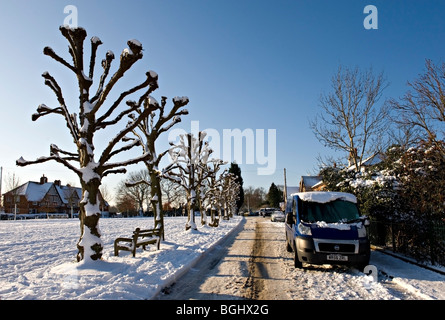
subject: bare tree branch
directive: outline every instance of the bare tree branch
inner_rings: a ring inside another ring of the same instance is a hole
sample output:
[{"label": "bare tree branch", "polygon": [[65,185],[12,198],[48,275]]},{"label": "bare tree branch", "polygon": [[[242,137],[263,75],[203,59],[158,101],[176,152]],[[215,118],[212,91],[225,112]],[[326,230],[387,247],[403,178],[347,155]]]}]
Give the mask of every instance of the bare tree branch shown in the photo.
[{"label": "bare tree branch", "polygon": [[92,37],[90,41],[91,41],[91,53],[89,71],[89,78],[92,79],[93,79],[94,75],[94,69],[96,58],[96,53],[98,48],[102,43],[102,41],[97,37]]},{"label": "bare tree branch", "polygon": [[52,156],[46,157],[41,157],[33,161],[27,161],[22,158],[24,157],[20,157],[16,162],[16,165],[22,167],[30,165],[35,164],[43,163],[48,161],[53,160],[62,164],[69,169],[75,173],[80,177],[81,173],[77,168],[72,165],[66,160],[60,157],[53,155]]},{"label": "bare tree branch", "polygon": [[93,112],[95,112],[102,106],[111,90],[121,77],[122,78],[125,72],[130,69],[135,62],[142,58],[142,45],[137,41],[133,40],[129,40],[127,43],[130,48],[128,49],[124,49],[120,57],[120,64],[118,70],[114,74],[104,89],[100,94],[97,102]]},{"label": "bare tree branch", "polygon": [[[147,78],[142,84],[138,85],[127,91],[123,92],[107,111],[105,114],[98,118],[97,122],[99,128],[104,128],[108,125],[113,124],[117,122],[125,115],[135,110],[140,107],[142,103],[148,96],[152,92],[158,88],[157,79],[159,78],[155,72],[150,71],[146,73]],[[103,121],[110,116],[115,109],[119,106],[123,99],[129,95],[146,87],[150,86],[149,90],[145,94],[141,96],[138,102],[133,104],[127,102],[127,105],[130,105],[130,109],[125,110],[118,115],[113,121],[107,122]],[[97,103],[95,109],[98,109]]]},{"label": "bare tree branch", "polygon": [[43,52],[44,52],[45,55],[49,56],[63,65],[74,72],[75,73],[76,73],[76,69],[65,60],[55,53],[51,47],[45,47]]},{"label": "bare tree branch", "polygon": [[319,141],[325,145],[336,150],[342,150],[349,154],[350,164],[354,164],[359,171],[364,155],[370,155],[378,148],[386,125],[388,110],[385,102],[380,108],[377,104],[387,84],[382,73],[376,76],[372,73],[372,69],[361,73],[357,68],[351,69],[339,67],[338,71],[331,81],[333,92],[328,94],[322,94],[320,98],[320,105],[323,111],[310,121],[310,126]]},{"label": "bare tree branch", "polygon": [[417,140],[424,139],[430,139],[439,149],[445,155],[445,151],[441,142],[445,137],[445,63],[438,65],[433,64],[431,60],[427,59],[425,63],[426,71],[412,82],[408,82],[408,85],[411,89],[398,101],[394,99],[389,100],[392,108],[396,113],[392,120],[402,127],[409,129],[401,129],[405,131],[412,128],[417,128],[421,130],[418,133]]}]

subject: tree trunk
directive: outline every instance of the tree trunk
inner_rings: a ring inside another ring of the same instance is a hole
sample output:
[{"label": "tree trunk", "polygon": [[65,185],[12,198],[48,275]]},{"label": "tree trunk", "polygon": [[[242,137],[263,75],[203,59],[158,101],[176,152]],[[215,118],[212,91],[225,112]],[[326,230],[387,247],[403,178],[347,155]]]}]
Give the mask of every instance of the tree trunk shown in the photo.
[{"label": "tree trunk", "polygon": [[196,195],[194,192],[194,190],[190,191],[187,192],[188,200],[188,217],[187,222],[185,228],[185,230],[194,229],[192,230],[197,230],[196,224],[195,221],[195,215],[194,210],[196,203]]},{"label": "tree trunk", "polygon": [[77,261],[86,260],[84,261],[95,260],[100,260],[102,256],[103,245],[99,228],[100,211],[98,194],[99,192],[100,180],[96,178],[86,183],[82,183],[82,199],[80,203],[80,223],[81,235],[77,244],[78,252],[77,257]]},{"label": "tree trunk", "polygon": [[160,180],[157,174],[153,168],[149,168],[150,179],[151,185],[151,195],[152,199],[151,199],[154,215],[154,227],[161,230],[162,240],[165,240],[164,229],[163,213],[162,208],[162,192],[160,184]]},{"label": "tree trunk", "polygon": [[203,206],[203,201],[201,195],[201,190],[199,190],[198,199],[198,203],[201,216],[201,225],[206,225],[207,221],[206,209]]}]

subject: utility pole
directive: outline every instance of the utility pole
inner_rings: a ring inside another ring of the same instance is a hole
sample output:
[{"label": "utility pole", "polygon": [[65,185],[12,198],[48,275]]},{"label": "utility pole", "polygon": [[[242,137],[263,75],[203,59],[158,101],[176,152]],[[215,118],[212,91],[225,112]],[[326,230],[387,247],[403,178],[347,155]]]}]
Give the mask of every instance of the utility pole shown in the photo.
[{"label": "utility pole", "polygon": [[287,189],[286,174],[286,168],[284,168],[284,202],[286,207],[287,201]]}]

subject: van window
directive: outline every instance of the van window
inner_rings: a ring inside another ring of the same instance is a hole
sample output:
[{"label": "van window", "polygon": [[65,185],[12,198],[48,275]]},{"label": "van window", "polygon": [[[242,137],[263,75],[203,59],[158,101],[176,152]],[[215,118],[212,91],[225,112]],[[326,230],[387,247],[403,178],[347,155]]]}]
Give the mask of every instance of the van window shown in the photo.
[{"label": "van window", "polygon": [[292,212],[291,214],[292,224],[296,224],[296,202],[298,202],[294,199],[293,198],[292,207]]},{"label": "van window", "polygon": [[351,220],[358,219],[360,215],[356,204],[348,201],[340,200],[336,200],[331,202],[325,203],[321,203],[305,201],[301,201],[301,207],[300,216],[301,220],[307,222],[311,222],[324,221],[327,223],[334,223],[342,221],[347,221]]}]

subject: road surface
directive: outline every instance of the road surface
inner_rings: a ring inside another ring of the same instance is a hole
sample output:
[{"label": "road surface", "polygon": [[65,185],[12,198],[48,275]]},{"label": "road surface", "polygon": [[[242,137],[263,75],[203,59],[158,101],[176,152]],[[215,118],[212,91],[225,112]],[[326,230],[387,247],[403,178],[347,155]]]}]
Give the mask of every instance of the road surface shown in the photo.
[{"label": "road surface", "polygon": [[284,223],[271,222],[269,218],[255,217],[247,217],[241,222],[240,231],[233,233],[206,255],[187,273],[170,286],[164,289],[156,298],[162,300],[186,300],[190,299],[205,300],[242,300],[246,299],[263,300],[322,299],[415,299],[415,298],[381,277],[378,282],[372,281],[372,277],[366,275],[355,269],[337,266],[307,266],[303,269],[295,269],[293,265],[292,254],[287,252],[285,246]]}]

